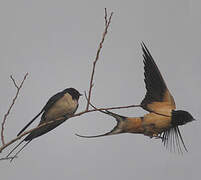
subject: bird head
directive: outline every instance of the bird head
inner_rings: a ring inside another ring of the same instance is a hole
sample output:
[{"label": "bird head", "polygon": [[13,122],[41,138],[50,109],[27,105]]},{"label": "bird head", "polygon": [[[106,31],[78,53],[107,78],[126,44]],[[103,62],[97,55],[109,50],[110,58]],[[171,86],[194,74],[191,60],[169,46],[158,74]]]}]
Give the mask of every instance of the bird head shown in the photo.
[{"label": "bird head", "polygon": [[72,88],[68,88],[64,90],[65,93],[69,93],[72,97],[72,99],[76,99],[78,101],[80,96],[81,96],[83,95],[79,93],[76,89]]},{"label": "bird head", "polygon": [[175,126],[180,126],[192,121],[195,120],[192,115],[188,112],[186,111],[180,110],[174,111],[173,109],[172,114],[172,125]]}]

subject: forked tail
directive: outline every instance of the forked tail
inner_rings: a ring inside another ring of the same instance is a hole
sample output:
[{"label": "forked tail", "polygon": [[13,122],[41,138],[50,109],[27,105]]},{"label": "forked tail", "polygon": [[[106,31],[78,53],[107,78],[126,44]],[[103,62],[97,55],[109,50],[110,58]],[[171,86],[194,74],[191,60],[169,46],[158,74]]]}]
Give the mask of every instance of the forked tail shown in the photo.
[{"label": "forked tail", "polygon": [[122,133],[124,132],[123,127],[124,126],[126,117],[113,113],[109,111],[99,111],[101,112],[109,115],[115,118],[117,122],[116,126],[110,131],[106,133],[99,135],[91,136],[87,136],[76,134],[75,135],[80,137],[87,138],[92,138],[105,136],[117,134]]}]

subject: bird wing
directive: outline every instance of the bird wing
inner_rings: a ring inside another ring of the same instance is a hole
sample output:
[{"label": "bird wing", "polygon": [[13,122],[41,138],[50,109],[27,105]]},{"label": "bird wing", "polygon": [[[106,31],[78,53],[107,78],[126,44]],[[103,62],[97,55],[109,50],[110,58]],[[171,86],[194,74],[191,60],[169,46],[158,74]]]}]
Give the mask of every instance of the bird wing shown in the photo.
[{"label": "bird wing", "polygon": [[63,90],[62,92],[60,92],[54,95],[50,98],[46,104],[42,109],[39,114],[37,114],[24,128],[16,135],[18,136],[28,128],[26,127],[29,127],[35,120],[36,119],[44,112],[51,108],[56,102],[57,101],[62,97],[64,96]]},{"label": "bird wing", "polygon": [[170,93],[160,72],[156,64],[155,63],[153,58],[144,43],[140,44],[142,46],[144,62],[144,73],[145,79],[144,79],[147,91],[145,97],[141,103],[142,108],[148,111],[166,115],[169,116],[171,115],[171,111],[176,108],[176,107],[173,96]]},{"label": "bird wing", "polygon": [[50,98],[46,104],[43,109],[45,110],[43,111],[46,111],[50,109],[57,101],[63,97],[65,93],[63,91],[61,92],[60,92],[54,95]]}]

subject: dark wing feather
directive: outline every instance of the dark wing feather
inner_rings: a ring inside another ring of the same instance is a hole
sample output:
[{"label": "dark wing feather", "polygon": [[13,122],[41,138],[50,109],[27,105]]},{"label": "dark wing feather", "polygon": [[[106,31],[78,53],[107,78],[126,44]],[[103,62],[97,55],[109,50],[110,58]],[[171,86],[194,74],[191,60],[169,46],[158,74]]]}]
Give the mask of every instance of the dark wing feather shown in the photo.
[{"label": "dark wing feather", "polygon": [[[167,102],[171,104],[169,105],[175,106],[174,100],[170,93],[160,72],[153,58],[144,43],[142,43],[141,46],[142,46],[144,62],[144,73],[145,79],[144,79],[147,91],[145,97],[141,103],[141,105],[144,109],[149,110],[150,110],[148,106],[150,104],[154,102]],[[174,107],[171,108],[174,109]]]},{"label": "dark wing feather", "polygon": [[146,86],[147,92],[145,97],[141,104],[145,104],[157,101],[162,102],[163,100],[164,94],[167,88],[165,83],[159,70],[152,57],[150,53],[144,44],[142,44],[143,55],[144,59],[144,73],[145,79],[144,79]]},{"label": "dark wing feather", "polygon": [[37,129],[36,129],[29,134],[24,140],[27,141],[29,141],[46,133],[54,129],[61,124],[66,120],[66,118],[62,118],[64,119],[58,120],[56,121],[41,127]]},{"label": "dark wing feather", "polygon": [[51,97],[46,104],[42,109],[39,114],[37,114],[24,128],[16,135],[18,136],[28,128],[26,127],[29,127],[35,120],[39,116],[44,112],[44,113],[53,106],[56,102],[58,100],[62,97],[64,96],[64,92],[62,92],[64,91],[60,92]]},{"label": "dark wing feather", "polygon": [[54,95],[50,98],[46,104],[43,109],[45,110],[43,111],[46,111],[50,109],[56,102],[57,101],[64,96],[65,93],[63,92],[64,91],[60,92]]},{"label": "dark wing feather", "polygon": [[18,136],[24,132],[27,128],[28,127],[32,124],[35,120],[36,119],[42,114],[44,110],[42,109],[40,113],[35,116],[26,126],[22,129],[21,130],[17,135]]}]

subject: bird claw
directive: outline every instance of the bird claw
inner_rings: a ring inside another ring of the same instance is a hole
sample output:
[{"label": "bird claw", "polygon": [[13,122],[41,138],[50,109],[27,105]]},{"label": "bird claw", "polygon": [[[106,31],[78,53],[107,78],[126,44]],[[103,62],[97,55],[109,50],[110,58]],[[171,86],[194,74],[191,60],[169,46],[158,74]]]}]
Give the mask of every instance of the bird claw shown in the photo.
[{"label": "bird claw", "polygon": [[163,137],[157,134],[152,134],[154,135],[150,136],[150,138],[161,139],[163,140]]}]

